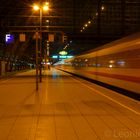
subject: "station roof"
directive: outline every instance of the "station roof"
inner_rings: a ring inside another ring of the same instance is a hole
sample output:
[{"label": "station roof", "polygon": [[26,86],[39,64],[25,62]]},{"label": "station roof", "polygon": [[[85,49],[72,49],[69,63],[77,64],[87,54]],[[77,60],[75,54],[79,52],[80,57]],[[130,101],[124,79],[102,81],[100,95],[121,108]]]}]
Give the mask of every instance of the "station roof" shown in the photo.
[{"label": "station roof", "polygon": [[[55,41],[52,43],[50,43],[50,55],[58,53],[65,48],[69,54],[74,54],[74,55],[101,45],[124,36],[138,31],[139,29],[140,17],[139,19],[140,11],[140,0],[115,0],[117,1],[111,0],[78,0],[49,0],[49,12],[42,11],[42,17],[39,11],[34,11],[33,8],[34,3],[38,3],[42,5],[47,1],[41,0],[43,1],[23,0],[22,1],[16,0],[0,0],[0,17],[1,43],[3,43],[3,35],[7,33],[12,33],[17,37],[19,33],[25,33],[27,37],[27,42],[24,44],[19,43],[18,45],[23,45],[23,49],[18,49],[23,52],[19,55],[25,55],[34,53],[35,40],[33,40],[34,32],[38,29],[39,31],[41,26],[42,36],[42,45],[45,46],[46,41],[48,38],[49,33],[53,33],[55,36]],[[63,35],[67,38],[65,42],[63,42]]]}]

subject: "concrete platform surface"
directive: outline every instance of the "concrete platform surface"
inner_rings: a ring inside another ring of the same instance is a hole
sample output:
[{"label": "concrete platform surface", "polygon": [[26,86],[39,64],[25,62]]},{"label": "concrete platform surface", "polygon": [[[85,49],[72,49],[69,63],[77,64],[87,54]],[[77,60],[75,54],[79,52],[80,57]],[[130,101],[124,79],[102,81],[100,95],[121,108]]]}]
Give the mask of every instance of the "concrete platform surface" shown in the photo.
[{"label": "concrete platform surface", "polygon": [[27,72],[23,72],[18,74],[13,77],[8,79],[4,79],[0,80],[0,140],[140,140],[140,104],[139,102],[114,92],[91,83],[81,79],[73,77],[69,74],[53,69],[50,71],[43,71],[43,76],[42,83],[39,83],[39,92],[36,91],[35,80],[35,71],[31,70]]}]

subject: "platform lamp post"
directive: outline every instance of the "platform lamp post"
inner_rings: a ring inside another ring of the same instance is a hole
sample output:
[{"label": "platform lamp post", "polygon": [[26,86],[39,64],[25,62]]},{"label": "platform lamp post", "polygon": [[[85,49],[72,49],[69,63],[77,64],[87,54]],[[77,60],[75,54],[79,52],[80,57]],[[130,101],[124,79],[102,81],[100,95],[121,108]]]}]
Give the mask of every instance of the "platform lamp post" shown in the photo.
[{"label": "platform lamp post", "polygon": [[40,31],[40,45],[39,43],[40,50],[39,48],[40,52],[40,68],[39,66],[40,72],[40,82],[42,82],[42,62],[41,64],[42,60],[42,15],[43,11],[48,11],[49,9],[49,2],[45,2],[44,5],[41,1],[40,4],[41,5],[34,4],[33,8],[35,11],[39,11],[39,18],[40,26],[39,24],[40,29],[39,33]]},{"label": "platform lamp post", "polygon": [[39,37],[38,33],[38,29],[36,29],[35,37],[36,41],[36,89],[38,92],[38,68],[39,70],[38,65],[38,35]]}]

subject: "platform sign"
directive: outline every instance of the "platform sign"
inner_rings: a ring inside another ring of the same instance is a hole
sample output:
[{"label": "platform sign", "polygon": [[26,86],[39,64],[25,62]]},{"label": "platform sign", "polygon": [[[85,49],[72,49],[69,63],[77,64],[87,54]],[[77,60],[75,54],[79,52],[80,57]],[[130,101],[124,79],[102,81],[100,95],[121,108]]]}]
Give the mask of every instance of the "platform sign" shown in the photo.
[{"label": "platform sign", "polygon": [[10,34],[6,34],[5,36],[5,40],[6,44],[10,44],[14,42],[14,35]]},{"label": "platform sign", "polygon": [[59,54],[62,55],[66,55],[69,54],[65,51],[60,51]]},{"label": "platform sign", "polygon": [[25,34],[21,33],[23,34],[19,34],[19,38],[20,42],[25,42],[26,38]]},{"label": "platform sign", "polygon": [[48,41],[50,42],[54,42],[54,34],[49,34],[48,37]]}]

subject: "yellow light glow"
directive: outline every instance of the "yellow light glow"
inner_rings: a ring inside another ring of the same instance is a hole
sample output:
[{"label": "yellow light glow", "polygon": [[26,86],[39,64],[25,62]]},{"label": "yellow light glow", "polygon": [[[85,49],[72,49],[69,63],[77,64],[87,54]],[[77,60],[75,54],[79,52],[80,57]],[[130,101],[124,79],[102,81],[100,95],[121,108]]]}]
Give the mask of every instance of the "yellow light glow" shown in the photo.
[{"label": "yellow light glow", "polygon": [[85,24],[85,28],[86,27],[89,25]]},{"label": "yellow light glow", "polygon": [[110,64],[109,67],[112,68],[114,66]]},{"label": "yellow light glow", "polygon": [[115,61],[114,60],[110,60],[109,63],[114,63]]},{"label": "yellow light glow", "polygon": [[45,5],[49,5],[49,2],[46,2]]},{"label": "yellow light glow", "polygon": [[105,8],[103,5],[101,8],[102,12]]},{"label": "yellow light glow", "polygon": [[49,6],[48,5],[44,5],[43,8],[44,11],[48,11],[49,10]]},{"label": "yellow light glow", "polygon": [[91,21],[88,21],[88,24],[91,24]]},{"label": "yellow light glow", "polygon": [[82,28],[85,29],[85,27]]},{"label": "yellow light glow", "polygon": [[67,52],[65,51],[60,51],[59,54],[62,55],[67,55]]},{"label": "yellow light glow", "polygon": [[39,10],[40,9],[38,5],[34,5],[33,8],[35,11]]}]

